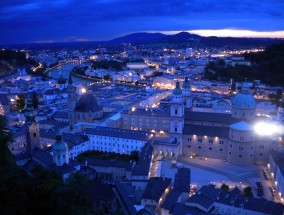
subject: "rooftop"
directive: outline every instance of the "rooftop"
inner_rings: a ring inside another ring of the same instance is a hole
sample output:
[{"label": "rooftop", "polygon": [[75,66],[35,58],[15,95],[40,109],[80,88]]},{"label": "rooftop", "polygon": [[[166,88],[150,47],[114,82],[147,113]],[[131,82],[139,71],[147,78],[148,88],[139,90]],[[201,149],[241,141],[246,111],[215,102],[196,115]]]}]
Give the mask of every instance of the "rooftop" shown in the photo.
[{"label": "rooftop", "polygon": [[102,111],[102,108],[99,104],[97,100],[93,95],[89,93],[86,93],[82,95],[76,105],[75,110],[75,111],[80,112],[93,112]]},{"label": "rooftop", "polygon": [[95,128],[89,128],[85,129],[84,133],[87,135],[94,135],[112,137],[119,138],[123,138],[136,140],[147,141],[151,139],[151,132],[147,132],[138,130],[132,130],[116,128],[106,127],[98,126]]},{"label": "rooftop", "polygon": [[218,127],[199,125],[185,125],[183,130],[183,134],[191,135],[204,136],[215,137],[228,138],[229,134],[229,128],[225,127]]},{"label": "rooftop", "polygon": [[150,164],[151,164],[153,148],[149,142],[143,146],[143,147],[140,153],[138,162],[134,167],[132,173],[133,176],[148,176],[150,168]]},{"label": "rooftop", "polygon": [[241,122],[235,123],[230,125],[229,127],[232,129],[242,131],[250,131],[254,130],[253,126],[246,122],[242,121]]},{"label": "rooftop", "polygon": [[176,190],[182,192],[190,192],[190,169],[188,168],[180,168],[176,171],[178,172],[175,174],[174,186],[174,190]]},{"label": "rooftop", "polygon": [[169,178],[155,177],[151,177],[153,178],[150,178],[146,187],[145,191],[143,195],[143,199],[148,199],[153,200],[158,203],[160,198],[165,191],[166,189],[170,184],[171,183],[171,179]]},{"label": "rooftop", "polygon": [[231,114],[220,113],[204,112],[199,112],[187,110],[185,110],[185,120],[191,121],[208,122],[216,123],[229,124],[237,122],[239,120],[232,117]]}]

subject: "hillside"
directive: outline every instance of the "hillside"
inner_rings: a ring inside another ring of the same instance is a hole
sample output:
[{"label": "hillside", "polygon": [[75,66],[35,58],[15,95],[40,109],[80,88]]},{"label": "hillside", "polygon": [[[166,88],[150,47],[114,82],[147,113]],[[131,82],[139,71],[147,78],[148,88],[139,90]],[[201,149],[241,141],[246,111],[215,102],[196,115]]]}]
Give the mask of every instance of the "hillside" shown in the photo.
[{"label": "hillside", "polygon": [[251,61],[252,66],[238,65],[234,67],[230,66],[226,66],[223,60],[214,62],[210,62],[206,68],[205,73],[205,78],[213,80],[229,81],[232,77],[236,81],[242,81],[246,79],[246,77],[249,81],[256,80],[260,80],[264,83],[269,84],[275,86],[280,86],[284,87],[284,43],[276,44],[267,47],[264,52],[256,53],[245,54],[245,58]]},{"label": "hillside", "polygon": [[24,68],[29,69],[34,66],[35,68],[38,64],[34,59],[30,58],[26,58],[26,56],[25,52],[24,52],[9,50],[2,49],[1,51],[0,49],[0,76],[3,76],[14,70],[15,70],[19,68]]},{"label": "hillside", "polygon": [[74,42],[66,42],[44,43],[19,44],[7,45],[2,46],[3,48],[16,49],[44,49],[48,48],[51,49],[74,48],[95,48],[102,47],[110,48],[114,46],[120,46],[125,44],[142,45],[147,45],[153,47],[166,47],[168,46],[180,48],[189,47],[218,47],[242,48],[251,47],[265,47],[275,43],[279,43],[283,40],[278,39],[264,38],[247,38],[225,37],[206,37],[200,36],[196,34],[191,34],[187,32],[181,32],[176,34],[170,35],[159,33],[150,33],[142,32],[140,33],[135,33],[120,37],[107,41],[96,41]]},{"label": "hillside", "polygon": [[279,44],[275,44],[267,47],[264,52],[260,53],[249,54],[245,55],[246,59],[251,60],[254,64],[254,68],[255,68],[258,75],[259,79],[268,84],[284,86],[284,42],[283,42]]},{"label": "hillside", "polygon": [[153,44],[157,43],[164,44],[178,44],[199,46],[210,47],[225,47],[223,46],[232,47],[248,47],[263,46],[267,46],[272,44],[282,42],[278,39],[260,38],[245,38],[223,37],[203,37],[195,34],[191,34],[186,32],[182,32],[175,34],[171,35],[167,35],[159,33],[147,33],[136,33],[117,38],[114,39],[107,42],[115,45],[119,45],[125,43],[129,43],[138,45],[141,44]]}]

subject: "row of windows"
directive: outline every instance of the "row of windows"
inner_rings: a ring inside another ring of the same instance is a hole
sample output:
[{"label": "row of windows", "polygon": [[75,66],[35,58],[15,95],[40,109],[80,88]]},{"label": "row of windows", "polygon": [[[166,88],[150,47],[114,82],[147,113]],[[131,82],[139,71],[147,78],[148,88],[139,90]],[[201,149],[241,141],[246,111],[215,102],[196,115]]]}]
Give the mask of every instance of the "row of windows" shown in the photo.
[{"label": "row of windows", "polygon": [[[198,149],[202,149],[202,146],[198,146]],[[224,151],[221,147],[219,150],[220,151]],[[207,148],[210,150],[212,150],[212,147]],[[188,148],[191,148],[191,145],[188,145]]]},{"label": "row of windows", "polygon": [[[198,143],[202,143],[203,141],[203,139],[202,138],[198,138],[197,141]],[[220,139],[219,144],[223,144],[222,145],[225,143],[223,142],[225,141],[221,140]],[[208,142],[209,143],[213,143],[213,139],[209,139]],[[192,141],[192,138],[190,138],[186,139],[190,142]]]},{"label": "row of windows", "polygon": [[98,150],[106,152],[115,152],[125,154],[129,154],[130,153],[129,150],[122,150],[114,148],[107,148],[103,147],[105,148],[97,146],[92,148],[94,149],[92,150]]},{"label": "row of windows", "polygon": [[[239,141],[244,141],[246,139],[242,136],[238,138],[241,140]],[[231,139],[235,138],[234,137],[232,133],[231,135]],[[253,140],[253,137],[251,135],[250,139]]]},{"label": "row of windows", "polygon": [[[242,116],[245,117],[247,115],[244,113],[242,113]],[[251,111],[250,116],[253,116],[252,112]],[[237,113],[235,110],[235,115],[236,117]]]},{"label": "row of windows", "polygon": [[[209,124],[211,123],[205,123],[201,122],[203,123],[198,122],[194,122],[190,121],[189,124],[196,125],[208,125],[215,126],[215,124],[213,123]],[[225,124],[218,124],[216,125],[224,127],[227,125]]]},{"label": "row of windows", "polygon": [[[241,146],[239,146],[239,151],[243,151],[245,149]],[[264,149],[264,145],[260,145],[259,147],[260,149]],[[250,150],[253,150],[253,146],[252,147],[251,145]],[[230,144],[229,147],[232,148],[232,144]]]},{"label": "row of windows", "polygon": [[[106,139],[111,140],[115,140],[116,138],[117,141],[122,140],[127,142],[134,142],[138,143],[138,140],[130,140],[128,141],[128,139],[123,139],[111,137],[106,138],[108,137],[97,136],[93,137],[94,136],[89,136],[89,138],[95,139],[99,139],[102,140],[100,139],[108,140]],[[140,143],[142,143],[141,140]]]},{"label": "row of windows", "polygon": [[[107,143],[109,144],[104,143],[104,146],[108,145],[109,146],[120,147],[125,148],[123,147],[129,148],[129,145],[124,145],[123,143],[123,145],[112,143]],[[132,144],[130,147],[132,150],[134,147],[137,151],[138,147],[139,146],[135,146],[135,148]],[[100,145],[98,141],[97,144],[101,146],[102,145],[100,142]],[[141,148],[140,146],[139,148]],[[94,144],[94,141],[93,142]]]},{"label": "row of windows", "polygon": [[[263,156],[263,153],[259,153],[259,156]],[[242,155],[237,156],[241,158],[244,156]],[[254,154],[250,154],[250,157],[254,156],[252,155]],[[229,152],[229,156],[230,155],[233,153]]]}]

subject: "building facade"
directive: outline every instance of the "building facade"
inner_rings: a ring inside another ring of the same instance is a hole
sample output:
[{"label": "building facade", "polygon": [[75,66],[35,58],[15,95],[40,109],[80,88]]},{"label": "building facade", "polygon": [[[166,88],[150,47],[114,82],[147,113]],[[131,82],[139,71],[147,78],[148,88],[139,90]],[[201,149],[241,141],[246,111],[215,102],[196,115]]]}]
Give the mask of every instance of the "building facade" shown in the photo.
[{"label": "building facade", "polygon": [[169,143],[165,144],[158,140],[160,135],[156,135],[154,142],[154,152],[165,156],[171,154],[175,154],[174,158],[181,154],[188,157],[194,156],[209,157],[225,160],[233,164],[239,165],[264,164],[268,161],[269,150],[271,147],[271,141],[263,138],[255,133],[253,125],[256,119],[256,103],[248,84],[244,83],[240,92],[232,99],[232,109],[231,113],[202,112],[191,111],[192,103],[189,84],[187,79],[185,79],[182,90],[178,82],[173,92],[170,102],[155,109],[139,109],[132,111],[124,111],[122,114],[122,127],[126,129],[133,129],[153,131],[157,134],[163,133],[167,133],[172,141],[176,141],[180,144],[172,144],[169,151]]}]

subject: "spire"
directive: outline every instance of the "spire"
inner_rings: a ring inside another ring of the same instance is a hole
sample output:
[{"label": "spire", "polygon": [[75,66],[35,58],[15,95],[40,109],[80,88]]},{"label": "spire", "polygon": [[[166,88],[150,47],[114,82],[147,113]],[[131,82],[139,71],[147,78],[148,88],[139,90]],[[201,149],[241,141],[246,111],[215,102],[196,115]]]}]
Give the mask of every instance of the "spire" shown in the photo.
[{"label": "spire", "polygon": [[71,93],[72,94],[74,94],[76,90],[76,89],[73,85],[72,76],[70,72],[68,82],[67,91],[69,95],[67,96],[72,97]]},{"label": "spire", "polygon": [[180,88],[179,83],[179,81],[177,81],[176,84],[176,88]]},{"label": "spire", "polygon": [[182,93],[181,89],[180,88],[178,80],[176,83],[176,87],[173,91],[173,94],[176,95],[181,95]]},{"label": "spire", "polygon": [[63,136],[62,138],[62,133],[59,129],[56,134],[56,142],[62,142]]},{"label": "spire", "polygon": [[70,71],[68,83],[69,85],[73,85],[72,76]]},{"label": "spire", "polygon": [[244,94],[249,94],[250,85],[246,82],[245,81],[242,85],[242,88],[241,93]]},{"label": "spire", "polygon": [[55,152],[60,153],[64,153],[68,151],[68,147],[66,143],[63,140],[63,136],[61,131],[59,129],[56,134],[56,138],[55,136],[56,142],[53,144],[52,148],[54,153]]},{"label": "spire", "polygon": [[24,114],[26,118],[25,124],[27,125],[31,125],[35,123],[36,123],[35,118],[36,114],[37,114],[32,105],[32,99],[30,95],[28,94],[26,99],[26,103],[25,114]]},{"label": "spire", "polygon": [[190,89],[190,86],[188,77],[186,77],[184,82],[183,83],[183,89]]}]

